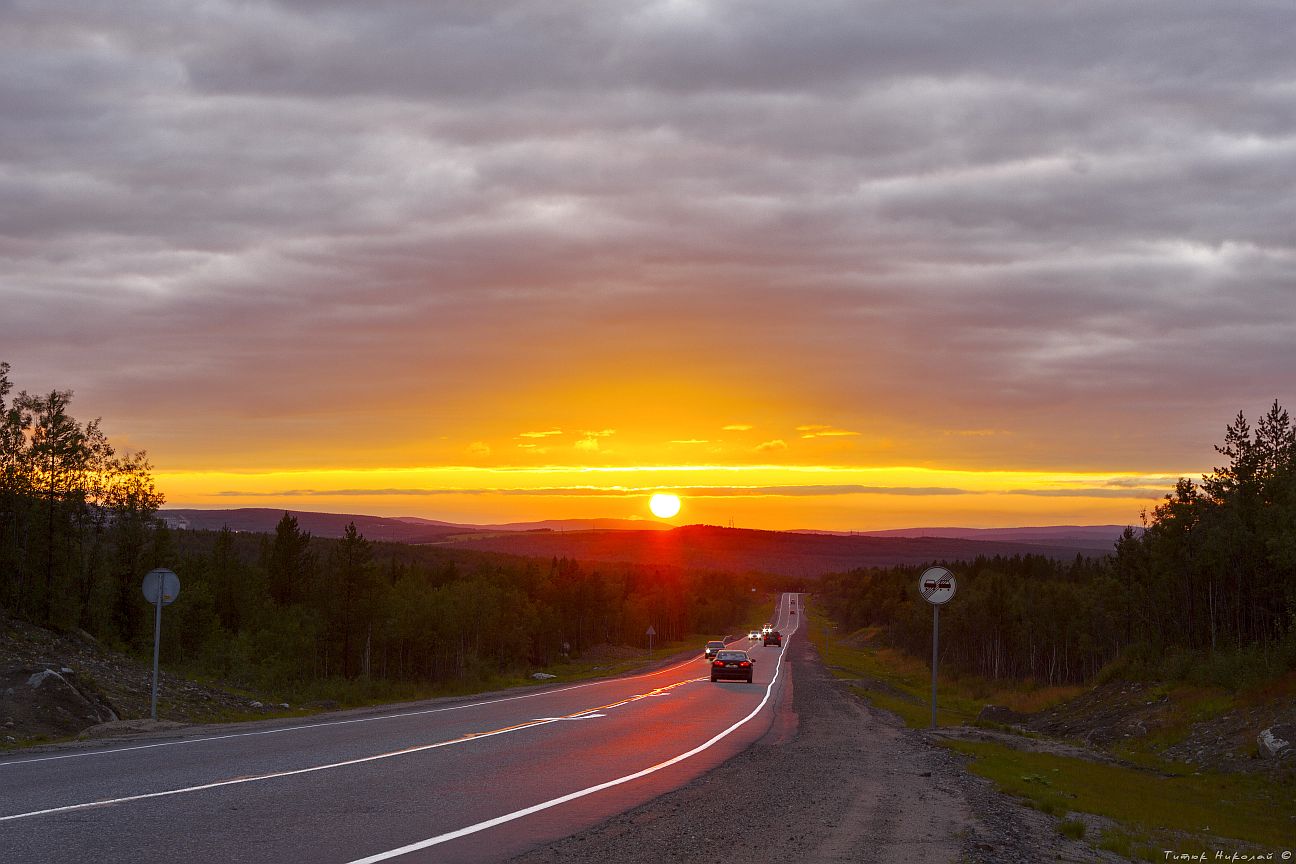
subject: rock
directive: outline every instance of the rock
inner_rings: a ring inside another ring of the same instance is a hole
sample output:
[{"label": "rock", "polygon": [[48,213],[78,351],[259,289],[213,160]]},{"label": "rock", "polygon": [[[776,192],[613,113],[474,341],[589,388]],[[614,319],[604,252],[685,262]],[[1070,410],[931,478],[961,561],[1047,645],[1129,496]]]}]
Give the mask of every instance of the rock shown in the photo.
[{"label": "rock", "polygon": [[260,709],[264,707],[262,702],[258,701],[252,701],[249,706],[254,709]]},{"label": "rock", "polygon": [[0,706],[4,719],[0,726],[18,731],[25,736],[42,735],[54,737],[76,733],[86,726],[118,719],[114,710],[95,690],[74,683],[78,676],[68,670],[66,675],[56,669],[70,670],[61,664],[17,666],[0,669],[0,686],[4,686]]},{"label": "rock", "polygon": [[552,674],[540,672],[535,672],[530,677],[535,680],[547,680],[554,679],[558,676]]},{"label": "rock", "polygon": [[975,721],[1001,725],[1018,726],[1023,724],[1030,719],[1028,715],[1017,712],[1003,706],[987,705],[982,708]]},{"label": "rock", "polygon": [[282,709],[288,709],[290,708],[290,704],[286,702],[282,702],[284,703],[280,703],[278,707]]},{"label": "rock", "polygon": [[1296,729],[1296,725],[1287,724],[1273,726],[1261,731],[1257,738],[1259,753],[1262,758],[1271,759],[1284,759],[1296,756]]}]

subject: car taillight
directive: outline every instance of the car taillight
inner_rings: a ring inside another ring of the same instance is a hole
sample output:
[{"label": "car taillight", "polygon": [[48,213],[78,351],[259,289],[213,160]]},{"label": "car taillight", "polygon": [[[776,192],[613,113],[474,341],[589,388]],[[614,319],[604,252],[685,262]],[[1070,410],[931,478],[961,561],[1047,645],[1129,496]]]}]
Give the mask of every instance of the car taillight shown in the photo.
[{"label": "car taillight", "polygon": [[721,667],[724,666],[724,661],[718,659],[713,662],[713,666],[717,666]]},{"label": "car taillight", "polygon": [[747,667],[751,665],[749,661],[741,661],[739,665],[742,667]]}]

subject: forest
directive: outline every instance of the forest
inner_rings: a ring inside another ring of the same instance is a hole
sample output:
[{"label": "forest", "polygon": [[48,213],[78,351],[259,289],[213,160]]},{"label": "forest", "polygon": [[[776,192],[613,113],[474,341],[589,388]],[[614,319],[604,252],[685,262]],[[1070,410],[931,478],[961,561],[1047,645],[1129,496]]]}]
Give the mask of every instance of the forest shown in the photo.
[{"label": "forest", "polygon": [[[1253,429],[1241,412],[1226,428],[1224,442],[1214,449],[1228,461],[1197,482],[1183,477],[1151,512],[1143,514],[1141,531],[1128,527],[1109,556],[1061,562],[1035,555],[943,563],[957,575],[958,593],[940,612],[941,668],[991,679],[1016,679],[1048,684],[1089,682],[1106,669],[1123,666],[1145,675],[1194,675],[1229,688],[1296,667],[1296,425],[1276,401]],[[924,567],[866,568],[824,577],[819,595],[831,615],[846,628],[876,627],[889,643],[917,657],[931,657],[932,609],[917,593],[917,580]]]},{"label": "forest", "polygon": [[503,555],[368,541],[351,523],[342,539],[313,538],[286,512],[272,535],[173,530],[155,517],[165,498],[155,487],[146,453],[119,455],[100,430],[100,421],[78,422],[69,412],[72,393],[14,394],[8,364],[0,366],[0,612],[58,630],[80,629],[107,644],[145,653],[153,642],[153,612],[140,591],[143,575],[156,566],[174,570],[181,580],[181,597],[165,611],[163,662],[197,674],[284,694],[384,692],[383,684],[423,687],[482,681],[571,658],[601,642],[644,647],[646,629],[652,624],[660,644],[747,623],[756,595],[750,578],[665,567],[606,564],[591,569],[567,558],[542,561]]}]

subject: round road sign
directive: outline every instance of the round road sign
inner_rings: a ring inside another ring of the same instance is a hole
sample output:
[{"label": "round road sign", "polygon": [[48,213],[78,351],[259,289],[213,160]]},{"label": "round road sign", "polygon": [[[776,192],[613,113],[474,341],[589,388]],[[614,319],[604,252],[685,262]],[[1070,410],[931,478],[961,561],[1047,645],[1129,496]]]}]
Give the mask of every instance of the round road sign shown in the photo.
[{"label": "round road sign", "polygon": [[160,593],[162,605],[168,605],[174,601],[179,594],[180,586],[179,579],[173,571],[163,568],[156,568],[145,575],[142,588],[143,593],[147,601],[152,604],[158,603]]},{"label": "round road sign", "polygon": [[925,600],[934,605],[940,605],[949,601],[956,594],[956,580],[952,572],[943,567],[932,567],[923,572],[919,581],[919,590]]}]

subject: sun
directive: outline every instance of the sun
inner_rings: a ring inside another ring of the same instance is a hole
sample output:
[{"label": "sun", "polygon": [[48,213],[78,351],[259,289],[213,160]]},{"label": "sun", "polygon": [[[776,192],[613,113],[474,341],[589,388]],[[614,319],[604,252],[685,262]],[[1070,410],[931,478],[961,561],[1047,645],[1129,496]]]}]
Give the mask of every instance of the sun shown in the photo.
[{"label": "sun", "polygon": [[651,496],[649,507],[652,513],[659,518],[666,519],[673,517],[679,512],[681,505],[680,498],[675,494],[658,493]]}]

